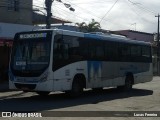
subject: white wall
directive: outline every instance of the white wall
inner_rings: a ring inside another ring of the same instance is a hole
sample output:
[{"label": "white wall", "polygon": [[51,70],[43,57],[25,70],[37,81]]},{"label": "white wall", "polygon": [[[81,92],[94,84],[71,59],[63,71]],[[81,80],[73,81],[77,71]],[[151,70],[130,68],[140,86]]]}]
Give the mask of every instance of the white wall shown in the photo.
[{"label": "white wall", "polygon": [[15,24],[1,23],[0,24],[0,38],[8,38],[13,39],[15,34],[15,33],[19,32],[28,31],[35,30],[41,27],[35,26],[25,25]]}]

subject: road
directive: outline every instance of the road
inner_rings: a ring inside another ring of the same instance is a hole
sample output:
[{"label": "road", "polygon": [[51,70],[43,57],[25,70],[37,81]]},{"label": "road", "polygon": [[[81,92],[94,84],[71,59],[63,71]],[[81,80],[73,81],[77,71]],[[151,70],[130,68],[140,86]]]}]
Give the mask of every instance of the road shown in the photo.
[{"label": "road", "polygon": [[[71,98],[65,94],[63,93],[51,93],[49,96],[45,97],[38,96],[36,93],[33,93],[29,92],[25,93],[21,91],[17,91],[3,92],[0,93],[0,111],[32,111],[37,112],[48,111],[160,111],[160,77],[154,77],[154,78],[151,82],[134,85],[133,90],[130,92],[121,92],[119,91],[115,88],[109,88],[105,89],[102,91],[93,91],[89,90],[84,92],[84,93],[81,97],[77,98]],[[119,120],[141,120],[145,119],[150,120],[159,120],[160,118],[160,117],[106,117],[76,117],[78,118],[72,117],[62,117],[58,118],[58,119],[64,120],[73,119],[77,120],[78,119],[95,120],[99,119],[104,120],[104,119]],[[9,120],[13,118],[11,118],[0,118],[0,119]],[[48,120],[53,119],[52,117],[47,117],[46,119]],[[94,112],[92,116],[95,116],[96,112]],[[22,118],[16,118],[16,120],[20,120]],[[54,117],[56,120],[57,118],[58,117]],[[31,119],[35,119],[33,118],[28,118]],[[40,120],[43,119],[42,117]]]}]

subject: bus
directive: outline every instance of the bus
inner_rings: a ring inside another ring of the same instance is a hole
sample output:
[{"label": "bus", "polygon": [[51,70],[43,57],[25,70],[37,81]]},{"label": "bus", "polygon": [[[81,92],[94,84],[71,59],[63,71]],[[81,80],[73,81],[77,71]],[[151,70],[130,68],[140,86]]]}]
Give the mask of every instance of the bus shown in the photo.
[{"label": "bus", "polygon": [[151,81],[153,76],[152,71],[152,63],[151,44],[143,41],[133,40],[120,36],[86,33],[78,32],[58,29],[54,29],[50,30],[44,29],[46,30],[41,30],[25,32],[17,33],[14,38],[13,46],[11,54],[9,69],[9,89],[17,89],[25,91],[31,91],[36,92],[40,95],[47,95],[51,92],[60,91],[69,93],[74,96],[82,94],[83,90],[88,88],[95,89],[101,89],[105,87],[115,87],[126,90],[131,90],[133,85],[138,83],[142,83]]}]

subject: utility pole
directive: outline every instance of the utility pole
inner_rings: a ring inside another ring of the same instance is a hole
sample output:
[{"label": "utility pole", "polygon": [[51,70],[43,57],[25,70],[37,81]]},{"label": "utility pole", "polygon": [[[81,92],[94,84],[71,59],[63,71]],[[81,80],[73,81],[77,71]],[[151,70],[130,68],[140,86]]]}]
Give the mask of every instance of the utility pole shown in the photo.
[{"label": "utility pole", "polygon": [[158,14],[159,15],[154,17],[158,17],[158,23],[157,36],[157,72],[159,76],[159,19],[160,15]]},{"label": "utility pole", "polygon": [[136,27],[137,23],[134,23],[130,25],[134,25],[135,29],[134,29],[136,32]]},{"label": "utility pole", "polygon": [[[45,0],[46,12],[47,12],[46,21],[46,28],[49,29],[51,28],[51,18],[52,14],[51,10],[52,4],[54,1],[54,0]],[[75,10],[76,9],[72,8],[70,4],[65,3],[60,0],[56,0],[58,2],[63,3],[66,8],[69,8],[69,10],[74,12]]]},{"label": "utility pole", "polygon": [[51,28],[51,22],[50,24],[52,14],[51,11],[51,7],[54,0],[45,0],[46,12],[47,12],[46,21],[46,28],[49,29]]},{"label": "utility pole", "polygon": [[137,23],[135,23],[135,30],[136,32],[136,27]]}]

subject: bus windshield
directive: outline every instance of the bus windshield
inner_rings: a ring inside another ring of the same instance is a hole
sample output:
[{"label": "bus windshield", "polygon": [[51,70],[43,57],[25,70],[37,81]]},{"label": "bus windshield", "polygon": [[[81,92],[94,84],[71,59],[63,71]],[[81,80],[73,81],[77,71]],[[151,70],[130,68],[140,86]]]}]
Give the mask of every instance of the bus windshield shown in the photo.
[{"label": "bus windshield", "polygon": [[12,52],[11,67],[14,73],[20,76],[26,75],[30,76],[34,76],[39,75],[47,68],[49,64],[50,52],[50,41],[52,40],[45,40],[46,38],[41,39],[35,38],[37,39],[18,40],[15,40]]}]

